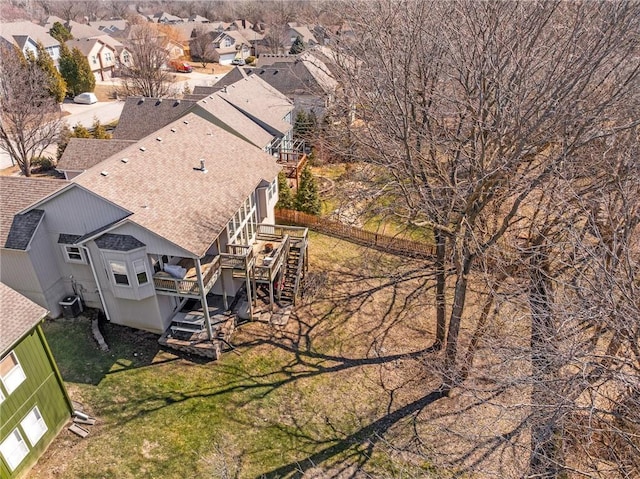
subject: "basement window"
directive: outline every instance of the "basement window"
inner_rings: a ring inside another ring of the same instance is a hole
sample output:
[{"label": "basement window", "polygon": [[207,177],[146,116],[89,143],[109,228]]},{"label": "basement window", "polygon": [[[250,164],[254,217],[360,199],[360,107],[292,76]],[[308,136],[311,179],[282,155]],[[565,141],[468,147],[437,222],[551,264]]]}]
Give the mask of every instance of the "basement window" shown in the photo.
[{"label": "basement window", "polygon": [[27,378],[19,362],[15,352],[12,352],[0,361],[0,378],[8,394],[10,394],[17,389],[20,384]]}]

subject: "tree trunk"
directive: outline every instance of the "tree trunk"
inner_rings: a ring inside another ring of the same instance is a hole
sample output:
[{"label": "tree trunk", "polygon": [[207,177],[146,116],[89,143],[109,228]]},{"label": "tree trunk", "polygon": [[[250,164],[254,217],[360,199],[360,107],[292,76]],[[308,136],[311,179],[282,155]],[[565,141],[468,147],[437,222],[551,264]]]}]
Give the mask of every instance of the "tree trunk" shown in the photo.
[{"label": "tree trunk", "polygon": [[446,301],[445,297],[446,277],[445,267],[446,241],[446,236],[437,228],[434,232],[436,243],[436,259],[435,264],[436,286],[436,339],[431,349],[440,350],[445,342],[446,326]]},{"label": "tree trunk", "polygon": [[449,389],[459,383],[459,378],[456,369],[456,363],[458,347],[458,338],[462,316],[464,310],[468,280],[468,276],[473,260],[473,256],[467,252],[464,256],[456,281],[452,309],[449,321],[449,325],[446,342],[444,371],[445,377],[445,381],[449,383]]},{"label": "tree trunk", "polygon": [[555,405],[558,399],[555,389],[558,364],[558,353],[555,349],[555,335],[551,305],[548,265],[544,253],[539,251],[534,253],[531,259],[531,270],[529,299],[531,311],[531,334],[530,345],[531,349],[532,383],[531,401],[532,409],[531,446],[529,472],[526,477],[540,479],[557,479],[561,473],[563,432],[558,420],[559,410]]}]

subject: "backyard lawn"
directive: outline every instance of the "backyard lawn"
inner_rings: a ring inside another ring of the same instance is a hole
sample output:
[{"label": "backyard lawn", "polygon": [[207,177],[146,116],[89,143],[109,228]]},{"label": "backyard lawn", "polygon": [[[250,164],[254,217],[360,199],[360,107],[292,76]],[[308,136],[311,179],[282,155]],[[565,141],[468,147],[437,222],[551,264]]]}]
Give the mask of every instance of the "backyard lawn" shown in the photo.
[{"label": "backyard lawn", "polygon": [[[419,294],[405,302],[406,294],[421,286],[430,268],[425,264],[374,252],[328,237],[311,234],[309,281],[312,287],[284,329],[255,321],[241,327],[232,340],[236,347],[214,362],[191,358],[160,349],[156,336],[109,324],[104,334],[111,351],[102,353],[92,341],[88,320],[56,320],[45,323],[45,332],[73,399],[98,420],[84,440],[64,429],[28,477],[34,478],[216,478],[299,477],[304,471],[312,477],[364,475],[364,471],[379,477],[397,472],[432,470],[424,455],[404,452],[399,457],[394,448],[415,432],[410,417],[426,405],[425,398],[437,380],[428,371],[422,354],[414,354],[432,343],[431,294]],[[396,438],[393,449],[386,440],[392,435]]]}]

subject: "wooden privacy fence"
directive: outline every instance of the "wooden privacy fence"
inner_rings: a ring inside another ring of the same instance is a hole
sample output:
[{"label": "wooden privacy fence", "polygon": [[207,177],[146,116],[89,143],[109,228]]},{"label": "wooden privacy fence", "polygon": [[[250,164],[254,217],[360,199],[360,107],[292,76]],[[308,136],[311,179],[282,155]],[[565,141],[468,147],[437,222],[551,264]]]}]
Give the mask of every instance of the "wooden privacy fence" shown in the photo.
[{"label": "wooden privacy fence", "polygon": [[435,259],[435,246],[368,231],[325,218],[297,211],[285,209],[275,209],[275,215],[276,223],[307,227],[315,231],[362,245],[374,248],[381,251],[403,256],[426,259]]}]

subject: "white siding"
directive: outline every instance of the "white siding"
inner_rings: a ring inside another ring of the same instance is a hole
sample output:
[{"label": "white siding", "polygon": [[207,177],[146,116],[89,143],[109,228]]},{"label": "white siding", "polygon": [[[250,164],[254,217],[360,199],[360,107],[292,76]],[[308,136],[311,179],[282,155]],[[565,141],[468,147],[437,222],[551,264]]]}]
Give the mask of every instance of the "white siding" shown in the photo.
[{"label": "white siding", "polygon": [[119,226],[110,232],[114,234],[131,235],[146,245],[147,254],[154,254],[187,257],[191,257],[194,255],[186,250],[181,248],[161,237],[133,223],[128,222]]},{"label": "white siding", "polygon": [[[45,216],[48,230],[53,233],[64,233],[82,235],[89,233],[117,220],[124,218],[127,214],[124,210],[78,187],[73,187],[38,207],[46,212]],[[81,209],[77,205],[82,205]]]}]

